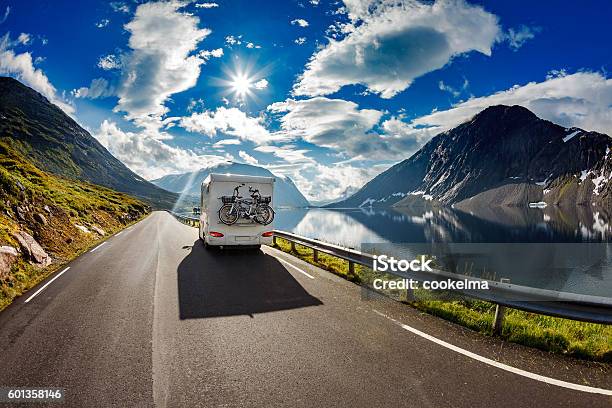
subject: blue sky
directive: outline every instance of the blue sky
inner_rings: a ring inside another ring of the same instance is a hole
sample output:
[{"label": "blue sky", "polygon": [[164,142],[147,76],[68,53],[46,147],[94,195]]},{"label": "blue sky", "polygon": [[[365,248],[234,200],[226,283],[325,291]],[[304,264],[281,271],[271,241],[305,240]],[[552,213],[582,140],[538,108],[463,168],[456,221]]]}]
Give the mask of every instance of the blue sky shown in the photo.
[{"label": "blue sky", "polygon": [[44,94],[71,115],[129,167],[149,179],[209,166],[228,160],[256,164],[292,178],[307,197],[314,202],[334,199],[353,191],[391,165],[409,156],[434,135],[457,125],[485,107],[497,103],[520,104],[557,123],[612,134],[611,28],[612,3],[607,1],[561,2],[448,0],[433,2],[377,0],[245,1],[239,0],[151,2],[139,1],[1,1],[0,8],[0,74],[14,76]]}]

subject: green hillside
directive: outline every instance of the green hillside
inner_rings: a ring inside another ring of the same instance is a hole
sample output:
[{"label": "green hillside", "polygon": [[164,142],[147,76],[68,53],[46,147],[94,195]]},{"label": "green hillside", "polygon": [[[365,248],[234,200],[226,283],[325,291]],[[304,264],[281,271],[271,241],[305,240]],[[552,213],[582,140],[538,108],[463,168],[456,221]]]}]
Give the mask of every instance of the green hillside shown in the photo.
[{"label": "green hillside", "polygon": [[[99,186],[58,176],[42,171],[28,161],[15,149],[5,142],[0,142],[0,310],[18,296],[88,248],[128,225],[140,219],[149,212],[149,206],[141,201],[124,194]],[[43,262],[37,261],[20,242],[16,234],[32,237],[49,257]]]},{"label": "green hillside", "polygon": [[10,145],[39,168],[64,177],[93,183],[132,195],[145,201],[155,208],[170,209],[179,196],[154,185],[130,170],[75,121],[42,95],[12,78],[0,76],[0,140]]}]

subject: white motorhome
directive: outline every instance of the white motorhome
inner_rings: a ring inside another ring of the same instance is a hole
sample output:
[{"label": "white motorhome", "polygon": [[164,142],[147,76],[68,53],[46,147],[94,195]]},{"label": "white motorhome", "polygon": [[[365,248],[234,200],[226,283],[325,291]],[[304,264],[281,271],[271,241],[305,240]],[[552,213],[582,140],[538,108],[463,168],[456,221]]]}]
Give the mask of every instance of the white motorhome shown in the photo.
[{"label": "white motorhome", "polygon": [[201,183],[201,195],[200,204],[201,208],[199,234],[205,246],[251,246],[257,247],[263,244],[270,244],[272,240],[273,223],[263,225],[248,217],[240,217],[233,225],[227,225],[220,220],[220,210],[223,205],[222,197],[232,197],[237,186],[240,196],[246,199],[250,199],[249,188],[258,190],[262,197],[272,197],[275,178],[229,174],[220,174],[212,173]]}]

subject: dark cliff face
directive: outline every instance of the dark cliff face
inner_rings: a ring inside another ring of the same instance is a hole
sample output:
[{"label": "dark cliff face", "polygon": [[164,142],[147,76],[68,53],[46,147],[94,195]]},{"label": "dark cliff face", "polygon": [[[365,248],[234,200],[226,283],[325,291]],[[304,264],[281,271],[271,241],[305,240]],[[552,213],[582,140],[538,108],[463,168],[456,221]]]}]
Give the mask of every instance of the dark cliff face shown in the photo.
[{"label": "dark cliff face", "polygon": [[[520,185],[524,195],[516,197],[495,197],[496,201],[512,205],[528,204],[527,200],[535,196],[537,191],[550,193],[551,187],[557,180],[573,176],[587,169],[595,169],[602,166],[611,140],[607,135],[575,129],[568,129],[539,118],[528,109],[518,106],[506,106],[500,105],[487,108],[468,121],[435,137],[410,158],[394,166],[371,181],[353,196],[336,206],[378,205],[382,206],[406,204],[416,196],[446,204],[453,204],[494,190],[498,195],[517,194],[517,188],[505,188],[511,185]],[[561,194],[559,201],[569,200]],[[486,198],[490,199],[495,195],[490,193]]]},{"label": "dark cliff face", "polygon": [[0,76],[0,139],[11,145],[40,168],[65,177],[87,181],[141,198],[158,208],[170,208],[176,200],[176,194],[164,190],[150,183],[130,170],[110,153],[93,137],[60,109],[48,101],[44,96],[14,79]]}]

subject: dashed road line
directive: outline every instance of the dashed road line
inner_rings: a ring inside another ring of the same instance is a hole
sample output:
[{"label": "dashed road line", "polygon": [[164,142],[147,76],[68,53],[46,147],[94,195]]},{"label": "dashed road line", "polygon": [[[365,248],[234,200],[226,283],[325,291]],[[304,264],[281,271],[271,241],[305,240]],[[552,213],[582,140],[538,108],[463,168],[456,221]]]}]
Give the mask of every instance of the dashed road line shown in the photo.
[{"label": "dashed road line", "polygon": [[102,243],[96,247],[89,251],[91,253],[95,251],[107,243],[105,242]]},{"label": "dashed road line", "polygon": [[25,300],[25,303],[27,303],[40,293],[49,285],[63,274],[71,268],[67,267],[59,273],[49,281],[43,286],[35,292],[35,293]]},{"label": "dashed road line", "polygon": [[311,279],[315,279],[315,277],[309,274],[301,269],[286,261],[278,257],[274,257],[277,259],[282,263],[293,268],[295,270],[303,274],[309,278]]}]

